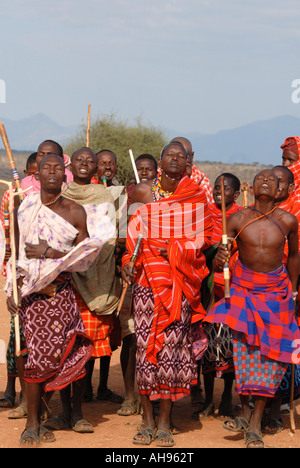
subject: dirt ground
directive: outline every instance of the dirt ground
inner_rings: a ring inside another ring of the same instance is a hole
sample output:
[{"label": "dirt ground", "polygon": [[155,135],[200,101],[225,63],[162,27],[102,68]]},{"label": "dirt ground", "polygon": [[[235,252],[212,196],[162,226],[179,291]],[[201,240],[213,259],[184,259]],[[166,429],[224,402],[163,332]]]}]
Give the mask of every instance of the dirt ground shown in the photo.
[{"label": "dirt ground", "polygon": [[[86,448],[121,449],[138,450],[140,446],[133,445],[132,440],[137,431],[137,426],[142,420],[140,415],[125,417],[117,415],[118,405],[110,402],[94,400],[84,404],[83,409],[85,418],[94,425],[94,434],[79,434],[72,431],[64,431],[56,432],[56,441],[52,444],[44,444],[39,447],[52,448]],[[175,450],[203,448],[244,448],[243,435],[230,433],[222,428],[222,422],[213,417],[205,420],[195,421],[190,417],[196,408],[192,405],[190,396],[174,404],[173,421],[180,429],[180,434],[175,436],[176,443]],[[280,434],[273,436],[265,436],[264,440],[266,448],[300,448],[300,403],[299,400],[296,404],[296,434],[291,434],[288,415],[283,415],[284,429]],[[25,426],[26,420],[8,420],[7,415],[9,410],[0,408],[0,448],[18,448],[20,436]],[[116,350],[112,357],[109,380],[109,388],[124,397],[124,390],[120,365],[120,350]],[[0,339],[7,345],[9,333],[9,318],[5,301],[5,295],[2,290],[4,282],[0,277]],[[0,363],[0,397],[3,393],[6,385],[6,363]],[[52,415],[57,415],[60,410],[59,394],[55,394],[50,404]],[[222,381],[216,380],[215,403],[217,408],[219,403],[223,385]],[[95,393],[99,379],[99,361],[95,366],[93,383]],[[234,392],[234,404],[238,406],[239,400]],[[155,449],[155,441],[148,448]],[[19,393],[19,384],[16,389]]]}]

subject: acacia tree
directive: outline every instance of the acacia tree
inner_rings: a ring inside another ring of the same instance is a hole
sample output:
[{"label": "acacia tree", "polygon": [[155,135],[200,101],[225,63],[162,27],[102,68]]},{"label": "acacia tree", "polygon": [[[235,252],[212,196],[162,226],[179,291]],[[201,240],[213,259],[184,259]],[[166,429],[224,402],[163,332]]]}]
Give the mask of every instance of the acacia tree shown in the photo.
[{"label": "acacia tree", "polygon": [[[166,144],[167,140],[163,133],[160,129],[142,124],[141,120],[137,119],[135,125],[130,125],[125,121],[116,118],[114,114],[97,118],[91,122],[90,129],[90,148],[96,153],[104,149],[109,149],[117,155],[118,171],[117,177],[120,183],[126,185],[130,183],[134,180],[134,176],[129,154],[129,149],[132,149],[135,158],[142,153],[150,153],[158,160],[162,147]],[[77,149],[86,145],[86,126],[82,125],[78,133],[64,148],[66,152],[70,155]]]}]

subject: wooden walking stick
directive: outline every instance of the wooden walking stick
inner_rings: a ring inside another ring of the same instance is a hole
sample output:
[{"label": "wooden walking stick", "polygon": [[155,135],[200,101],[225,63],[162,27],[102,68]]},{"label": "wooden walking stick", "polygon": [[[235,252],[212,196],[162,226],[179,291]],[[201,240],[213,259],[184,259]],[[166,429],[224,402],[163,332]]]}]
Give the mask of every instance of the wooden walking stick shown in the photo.
[{"label": "wooden walking stick", "polygon": [[[222,215],[222,245],[228,250],[227,226],[226,217],[225,191],[224,188],[224,176],[220,176],[221,193]],[[229,264],[230,263],[226,262],[223,267],[224,281],[224,286],[225,298],[230,298],[230,275]]]},{"label": "wooden walking stick", "polygon": [[[11,251],[12,274],[13,290],[13,295],[15,303],[18,304],[19,300],[18,293],[17,277],[16,268],[16,246],[15,242],[14,219],[14,196],[22,196],[24,199],[24,192],[31,189],[33,187],[30,187],[24,191],[13,193],[13,183],[4,180],[0,180],[0,184],[1,183],[8,185],[9,191],[9,198],[8,205],[6,202],[4,205],[5,225],[6,247],[10,247]],[[15,348],[16,356],[19,357],[21,352],[20,339],[20,329],[19,316],[17,313],[14,317],[15,335]],[[7,217],[10,220],[7,223]]]},{"label": "wooden walking stick", "polygon": [[[20,179],[17,171],[14,159],[9,142],[3,122],[0,122],[0,132],[3,143],[7,154],[10,165],[12,170],[13,178],[15,184],[18,192],[22,192]],[[24,199],[24,195],[21,193],[19,193],[20,202]]]},{"label": "wooden walking stick", "polygon": [[5,200],[4,203],[4,227],[5,231],[6,247],[6,251],[9,251],[10,249],[10,239],[9,220],[9,200]]},{"label": "wooden walking stick", "polygon": [[243,207],[244,209],[248,207],[248,200],[249,186],[247,182],[243,182],[241,186],[242,195],[243,199]]},{"label": "wooden walking stick", "polygon": [[[291,379],[290,400],[290,419],[291,433],[295,433],[296,428],[295,421],[295,413],[294,394],[295,374],[295,364],[292,364],[291,373]],[[295,316],[297,322],[298,299],[298,296],[296,296],[295,303]]]},{"label": "wooden walking stick", "polygon": [[[134,265],[143,239],[143,235],[141,233],[138,237],[136,245],[133,254],[129,263],[130,271],[131,272],[133,271]],[[117,312],[116,311],[116,316],[119,316],[120,313],[122,308],[123,304],[128,288],[129,284],[126,282],[124,282],[123,285],[122,295],[121,296]]]},{"label": "wooden walking stick", "polygon": [[86,139],[86,147],[89,147],[90,139],[90,120],[91,110],[91,106],[89,103],[88,108],[88,115],[87,122]]}]

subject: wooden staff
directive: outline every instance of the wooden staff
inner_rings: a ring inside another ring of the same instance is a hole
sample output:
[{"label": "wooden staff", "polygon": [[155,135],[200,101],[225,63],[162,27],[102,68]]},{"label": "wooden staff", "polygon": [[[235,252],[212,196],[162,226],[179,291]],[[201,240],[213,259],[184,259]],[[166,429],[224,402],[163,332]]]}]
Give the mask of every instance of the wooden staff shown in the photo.
[{"label": "wooden staff", "polygon": [[247,182],[243,182],[241,186],[242,195],[243,199],[243,207],[244,209],[248,207],[248,200],[249,186]]},{"label": "wooden staff", "polygon": [[140,182],[139,176],[137,170],[133,154],[132,150],[130,148],[129,153],[133,169],[135,176],[135,178],[138,185]]},{"label": "wooden staff", "polygon": [[[221,193],[222,215],[222,243],[224,247],[228,250],[227,226],[226,219],[226,208],[225,199],[224,180],[224,176],[221,176],[220,181],[221,189]],[[230,263],[226,262],[223,267],[224,281],[224,286],[225,298],[230,298],[230,275],[229,264]]]},{"label": "wooden staff", "polygon": [[[18,292],[17,278],[16,267],[16,246],[15,241],[14,218],[14,196],[22,196],[24,199],[24,192],[31,189],[33,187],[30,187],[24,191],[14,193],[12,183],[4,180],[0,180],[0,184],[1,183],[8,185],[9,192],[9,196],[8,207],[6,202],[4,205],[5,216],[9,218],[9,223],[5,222],[6,247],[9,246],[11,250],[12,275],[13,289],[13,296],[16,305],[19,301]],[[17,357],[19,357],[21,352],[20,337],[20,329],[19,316],[17,313],[14,317],[15,335],[15,352]]]},{"label": "wooden staff", "polygon": [[[290,419],[291,433],[295,433],[296,428],[295,421],[295,411],[294,394],[295,374],[295,364],[292,364],[291,371],[291,379],[290,400]],[[295,305],[294,304],[295,310],[295,316],[297,322],[298,299],[298,296],[296,296]]]},{"label": "wooden staff", "polygon": [[5,200],[4,203],[4,226],[5,230],[6,246],[6,251],[10,250],[10,239],[9,220],[9,200]]},{"label": "wooden staff", "polygon": [[105,188],[107,188],[107,180],[105,176],[102,176],[101,179]]},{"label": "wooden staff", "polygon": [[86,139],[86,147],[89,147],[90,139],[90,120],[91,110],[91,106],[89,103],[88,108],[88,113],[87,122]]},{"label": "wooden staff", "polygon": [[[136,245],[133,254],[129,263],[130,271],[131,272],[133,271],[134,265],[143,239],[143,235],[141,233],[138,237]],[[120,316],[118,315],[120,314],[123,304],[128,288],[129,284],[127,282],[123,282],[123,288],[117,312],[116,311],[116,316]]]},{"label": "wooden staff", "polygon": [[3,143],[7,154],[10,165],[12,170],[13,178],[15,184],[18,192],[20,191],[19,196],[21,202],[24,198],[24,196],[21,192],[21,190],[22,192],[20,179],[18,174],[13,156],[9,142],[3,122],[0,122],[0,132]]}]

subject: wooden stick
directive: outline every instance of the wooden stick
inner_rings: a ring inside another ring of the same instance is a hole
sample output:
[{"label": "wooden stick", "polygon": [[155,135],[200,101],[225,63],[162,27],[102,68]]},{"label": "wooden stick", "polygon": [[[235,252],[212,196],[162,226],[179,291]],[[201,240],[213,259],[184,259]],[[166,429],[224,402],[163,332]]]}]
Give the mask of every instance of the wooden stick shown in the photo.
[{"label": "wooden stick", "polygon": [[91,110],[91,106],[89,103],[88,108],[88,115],[87,122],[86,139],[86,147],[89,147],[90,141],[90,120]]},{"label": "wooden stick", "polygon": [[4,203],[4,226],[5,230],[6,246],[6,250],[10,250],[10,239],[9,220],[9,200],[5,200]]},{"label": "wooden stick", "polygon": [[[224,185],[224,176],[221,176],[220,180],[221,190],[222,215],[222,243],[225,248],[228,249],[227,229],[226,214],[225,194]],[[229,264],[225,263],[223,267],[224,281],[224,286],[225,298],[230,298],[230,275]]]},{"label": "wooden stick", "polygon": [[[19,300],[17,280],[16,267],[16,247],[15,242],[14,219],[14,197],[17,196],[24,196],[24,192],[31,189],[33,187],[30,187],[26,190],[14,193],[12,183],[4,180],[0,180],[0,184],[1,183],[8,185],[9,191],[8,214],[9,212],[9,224],[10,228],[9,233],[9,240],[6,236],[6,244],[9,244],[11,249],[12,274],[13,284],[13,295],[15,304],[18,304]],[[15,352],[17,357],[19,357],[21,353],[20,333],[20,329],[19,314],[14,315],[15,337]]]},{"label": "wooden stick", "polygon": [[102,176],[101,179],[105,188],[107,188],[107,180],[105,176]]},{"label": "wooden stick", "polygon": [[[138,237],[136,245],[133,254],[129,263],[130,271],[131,272],[133,271],[134,265],[143,239],[143,235],[141,233]],[[128,288],[129,284],[127,282],[123,282],[123,288],[118,308],[116,315],[118,317],[122,309],[123,304]]]},{"label": "wooden stick", "polygon": [[133,169],[135,176],[135,178],[138,185],[140,182],[139,176],[137,170],[133,154],[132,150],[130,148],[129,153]]},{"label": "wooden stick", "polygon": [[[18,192],[21,192],[21,184],[19,176],[16,167],[13,155],[11,149],[3,122],[0,122],[0,133],[8,158],[12,171],[14,181]],[[19,193],[20,202],[24,199],[24,195],[21,193]]]},{"label": "wooden stick", "polygon": [[243,182],[241,186],[242,195],[243,199],[243,207],[244,209],[248,207],[248,200],[249,186],[247,182]]},{"label": "wooden stick", "polygon": [[[295,374],[295,364],[292,364],[291,373],[291,380],[290,399],[290,420],[291,432],[295,434],[296,429],[295,418],[295,411],[294,394]],[[297,306],[298,306],[297,302],[298,298],[296,298],[295,303],[295,316],[297,322]]]}]

